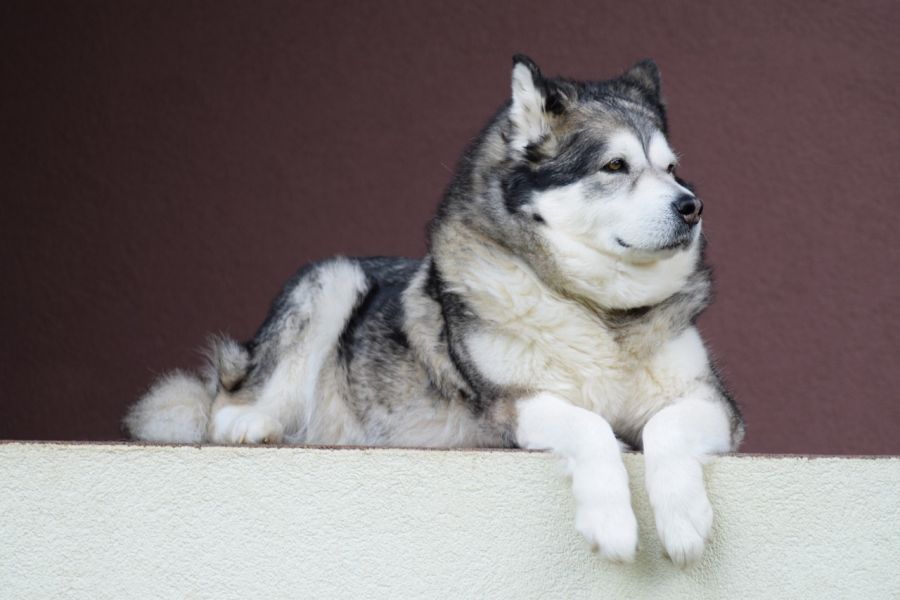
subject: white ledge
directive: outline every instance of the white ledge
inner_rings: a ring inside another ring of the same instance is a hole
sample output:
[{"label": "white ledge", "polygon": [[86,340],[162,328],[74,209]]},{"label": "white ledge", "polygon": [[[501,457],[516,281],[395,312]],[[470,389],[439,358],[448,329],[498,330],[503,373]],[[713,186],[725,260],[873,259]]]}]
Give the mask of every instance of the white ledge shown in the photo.
[{"label": "white ledge", "polygon": [[682,572],[662,557],[643,485],[643,457],[626,455],[641,532],[639,556],[633,565],[612,565],[592,554],[574,529],[571,492],[557,460],[548,454],[510,451],[430,451],[426,450],[161,446],[0,442],[0,598],[360,598],[684,598],[695,599],[750,598],[897,598],[900,594],[900,458],[719,457],[706,467],[707,481],[716,516],[713,538],[700,565]]}]

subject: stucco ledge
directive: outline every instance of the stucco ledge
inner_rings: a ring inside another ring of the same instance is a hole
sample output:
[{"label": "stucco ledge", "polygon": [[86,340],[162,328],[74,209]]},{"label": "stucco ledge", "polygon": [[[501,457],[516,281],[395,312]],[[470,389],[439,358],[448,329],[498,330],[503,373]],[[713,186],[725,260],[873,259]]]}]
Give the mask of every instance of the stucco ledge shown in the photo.
[{"label": "stucco ledge", "polygon": [[687,571],[680,570],[663,558],[643,486],[643,458],[638,454],[625,455],[641,534],[638,559],[632,565],[611,565],[590,552],[574,529],[572,493],[557,459],[545,453],[510,451],[271,447],[169,446],[123,444],[0,442],[0,598],[484,598],[900,598],[900,457],[725,456],[714,459],[706,467],[707,482],[716,517],[713,535],[702,562]]}]

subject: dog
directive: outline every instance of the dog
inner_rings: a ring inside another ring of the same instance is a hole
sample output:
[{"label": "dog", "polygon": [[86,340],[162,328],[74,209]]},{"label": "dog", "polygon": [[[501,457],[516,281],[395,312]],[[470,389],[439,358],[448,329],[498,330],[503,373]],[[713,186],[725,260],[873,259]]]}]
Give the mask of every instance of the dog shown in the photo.
[{"label": "dog", "polygon": [[513,60],[511,96],[464,153],[429,228],[428,254],[421,260],[397,258],[333,258],[305,266],[285,285],[255,337],[246,344],[221,336],[211,341],[208,370],[197,375],[177,371],[163,377],[132,407],[124,422],[134,439],[161,442],[240,444],[275,443],[431,447],[513,447],[551,450],[566,459],[576,503],[576,527],[593,548],[612,561],[633,561],[638,537],[621,447],[644,451],[647,488],[662,546],[673,562],[684,567],[700,558],[713,519],[701,469],[706,456],[736,450],[744,435],[743,417],[718,376],[693,322],[710,300],[710,273],[703,260],[702,203],[691,186],[676,175],[677,158],[668,141],[666,113],[656,63],[645,59],[615,79],[597,82],[545,77],[532,59],[518,54]]}]

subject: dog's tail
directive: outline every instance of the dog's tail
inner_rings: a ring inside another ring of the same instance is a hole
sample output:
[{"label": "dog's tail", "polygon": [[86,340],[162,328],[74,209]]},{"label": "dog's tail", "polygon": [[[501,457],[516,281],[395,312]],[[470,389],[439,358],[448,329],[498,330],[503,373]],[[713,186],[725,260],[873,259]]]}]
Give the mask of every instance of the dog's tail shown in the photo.
[{"label": "dog's tail", "polygon": [[218,336],[211,339],[207,350],[208,366],[201,375],[177,371],[171,372],[158,379],[152,386],[131,408],[124,419],[124,426],[135,440],[168,443],[198,443],[206,441],[211,410],[214,399],[220,392],[230,390],[246,376],[250,362],[248,349],[236,341],[225,336]]}]

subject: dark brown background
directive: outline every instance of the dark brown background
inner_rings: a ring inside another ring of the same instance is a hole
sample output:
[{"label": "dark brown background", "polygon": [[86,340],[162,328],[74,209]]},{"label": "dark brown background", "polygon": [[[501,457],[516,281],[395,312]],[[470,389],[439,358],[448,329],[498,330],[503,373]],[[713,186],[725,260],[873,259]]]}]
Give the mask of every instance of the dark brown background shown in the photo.
[{"label": "dark brown background", "polygon": [[0,438],[116,439],[124,409],[161,371],[200,364],[195,350],[211,330],[249,337],[282,283],[300,263],[337,253],[421,255],[425,228],[460,151],[507,95],[511,54],[529,52],[548,73],[587,78],[611,77],[646,55],[660,62],[669,103],[673,143],[683,157],[681,173],[700,186],[719,298],[699,323],[743,406],[749,425],[746,451],[818,453],[900,453],[900,317],[898,172],[900,168],[900,4],[893,2],[640,3],[583,1],[570,3],[366,2],[4,2],[0,11],[2,81],[0,145],[2,326],[0,340]]}]

